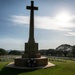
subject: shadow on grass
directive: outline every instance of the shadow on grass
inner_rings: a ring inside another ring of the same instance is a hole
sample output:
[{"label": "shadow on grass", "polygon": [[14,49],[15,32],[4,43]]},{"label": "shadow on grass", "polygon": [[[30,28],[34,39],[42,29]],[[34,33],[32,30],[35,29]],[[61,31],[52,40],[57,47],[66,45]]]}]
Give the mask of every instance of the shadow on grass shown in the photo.
[{"label": "shadow on grass", "polygon": [[24,70],[20,69],[22,70],[19,69],[9,68],[6,67],[4,68],[0,71],[0,75],[17,75],[21,73],[24,73],[33,71],[35,70]]}]

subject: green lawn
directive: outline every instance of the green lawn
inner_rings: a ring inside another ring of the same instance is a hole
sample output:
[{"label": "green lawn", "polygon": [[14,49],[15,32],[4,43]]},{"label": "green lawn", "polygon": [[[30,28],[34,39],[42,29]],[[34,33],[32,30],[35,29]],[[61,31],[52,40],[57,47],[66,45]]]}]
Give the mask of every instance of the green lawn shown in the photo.
[{"label": "green lawn", "polygon": [[7,62],[0,62],[0,75],[75,75],[75,61],[67,60],[66,61],[68,62],[53,62],[55,61],[51,62],[57,65],[54,67],[49,68],[45,69],[29,70],[20,70],[8,68],[5,68],[5,65],[9,63]]}]

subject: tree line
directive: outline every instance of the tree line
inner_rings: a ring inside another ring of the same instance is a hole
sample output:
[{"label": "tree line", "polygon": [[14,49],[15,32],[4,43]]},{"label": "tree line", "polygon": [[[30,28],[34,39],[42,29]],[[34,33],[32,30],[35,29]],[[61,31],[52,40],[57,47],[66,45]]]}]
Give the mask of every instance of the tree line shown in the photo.
[{"label": "tree line", "polygon": [[70,57],[75,57],[75,45],[73,46],[72,46],[68,44],[63,44],[59,46],[55,49],[50,49],[42,50],[38,51],[43,55],[55,56],[59,56]]},{"label": "tree line", "polygon": [[12,50],[8,51],[2,48],[0,48],[0,56],[3,55],[21,55],[22,53],[22,51],[14,50]]},{"label": "tree line", "polygon": [[[51,49],[41,50],[38,51],[42,54],[41,55],[57,56],[61,56],[68,57],[75,57],[75,45],[73,46],[72,46],[68,44],[63,44],[59,46],[55,49]],[[23,51],[13,50],[8,51],[2,48],[0,48],[0,55],[22,55],[24,52]]]}]

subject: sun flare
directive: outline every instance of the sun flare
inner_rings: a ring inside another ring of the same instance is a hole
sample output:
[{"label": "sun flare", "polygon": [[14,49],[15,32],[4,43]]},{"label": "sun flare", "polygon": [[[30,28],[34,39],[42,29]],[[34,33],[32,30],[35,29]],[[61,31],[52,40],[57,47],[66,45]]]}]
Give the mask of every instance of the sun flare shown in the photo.
[{"label": "sun flare", "polygon": [[67,12],[62,12],[58,14],[55,18],[59,23],[65,23],[70,22],[71,18],[70,14]]},{"label": "sun flare", "polygon": [[67,27],[71,27],[70,23],[72,18],[71,14],[68,12],[64,11],[59,13],[55,16],[55,20],[56,22],[58,27],[63,27],[61,28]]}]

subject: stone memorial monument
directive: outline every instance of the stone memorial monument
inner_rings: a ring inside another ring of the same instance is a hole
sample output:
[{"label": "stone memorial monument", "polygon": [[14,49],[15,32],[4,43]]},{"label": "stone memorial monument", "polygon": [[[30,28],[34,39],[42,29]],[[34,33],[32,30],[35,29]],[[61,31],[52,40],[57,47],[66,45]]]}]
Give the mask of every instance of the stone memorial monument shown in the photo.
[{"label": "stone memorial monument", "polygon": [[38,43],[35,43],[34,34],[34,10],[38,10],[38,7],[34,7],[34,3],[35,2],[31,1],[31,6],[27,6],[26,9],[30,10],[30,25],[29,34],[29,38],[28,43],[25,43],[25,52],[23,56],[23,58],[36,58],[40,57],[39,53],[38,52]]},{"label": "stone memorial monument", "polygon": [[[37,9],[39,8],[34,6],[34,1],[31,1],[31,6],[27,6],[26,9],[30,10],[30,21],[29,34],[29,39],[27,43],[25,43],[25,51],[23,55],[22,54],[22,58],[16,58],[14,62],[14,67],[19,68],[23,68],[27,69],[28,67],[28,69],[32,67],[33,68],[41,68],[47,65],[47,67],[52,66],[48,64],[48,58],[46,57],[42,57],[40,53],[38,51],[38,43],[35,42],[34,33],[34,10],[39,10]],[[13,67],[13,66],[12,65],[12,67]]]}]

